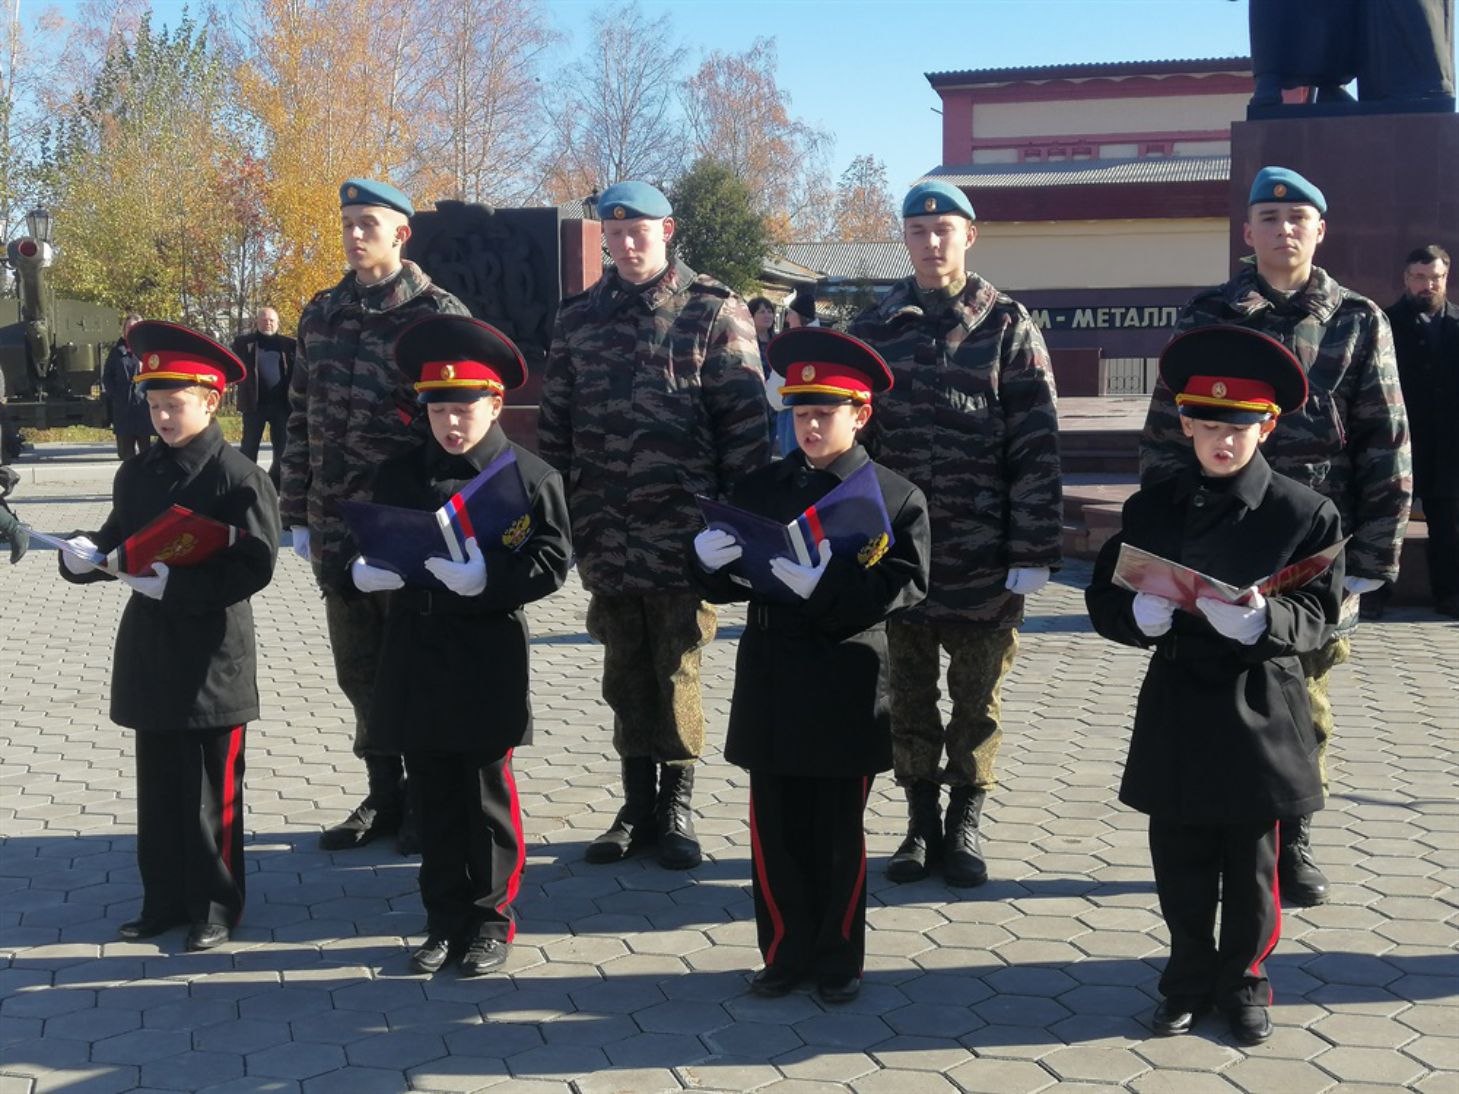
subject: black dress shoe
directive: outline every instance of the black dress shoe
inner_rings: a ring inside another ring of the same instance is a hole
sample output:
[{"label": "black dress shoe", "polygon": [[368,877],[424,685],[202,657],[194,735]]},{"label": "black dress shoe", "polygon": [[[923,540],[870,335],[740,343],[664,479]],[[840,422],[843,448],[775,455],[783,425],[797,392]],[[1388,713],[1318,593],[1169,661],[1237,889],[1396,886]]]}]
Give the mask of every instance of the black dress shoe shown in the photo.
[{"label": "black dress shoe", "polygon": [[230,929],[222,924],[206,922],[193,924],[188,933],[185,944],[188,951],[200,951],[209,950],[228,942],[230,938]]},{"label": "black dress shoe", "polygon": [[451,956],[450,940],[446,936],[430,935],[424,943],[411,954],[411,964],[417,971],[425,973],[435,973],[443,967]]},{"label": "black dress shoe", "polygon": [[470,977],[483,975],[499,968],[505,964],[510,948],[508,944],[493,938],[476,938],[467,947],[461,963],[461,972],[463,976]]},{"label": "black dress shoe", "polygon": [[762,997],[772,998],[784,996],[793,989],[800,979],[800,974],[782,967],[767,965],[756,973],[752,978],[750,984],[751,992]]},{"label": "black dress shoe", "polygon": [[822,978],[817,987],[817,994],[824,1003],[836,1005],[850,1002],[858,996],[861,986],[861,976],[851,976]]},{"label": "black dress shoe", "polygon": [[140,917],[133,920],[125,922],[118,928],[118,937],[128,941],[141,940],[157,936],[179,925],[184,920]]},{"label": "black dress shoe", "polygon": [[1266,1006],[1237,1006],[1227,1013],[1232,1037],[1243,1045],[1257,1045],[1269,1039],[1274,1031]]},{"label": "black dress shoe", "polygon": [[1151,1019],[1152,1030],[1158,1036],[1175,1036],[1189,1032],[1205,1008],[1205,1002],[1187,997],[1173,996],[1165,999],[1158,1005]]}]

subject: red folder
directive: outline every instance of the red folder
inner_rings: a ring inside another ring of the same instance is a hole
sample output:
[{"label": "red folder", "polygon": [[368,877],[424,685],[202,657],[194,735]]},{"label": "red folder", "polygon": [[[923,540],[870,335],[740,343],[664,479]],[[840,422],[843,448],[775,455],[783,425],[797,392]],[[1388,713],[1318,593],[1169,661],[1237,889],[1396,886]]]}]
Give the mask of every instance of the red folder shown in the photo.
[{"label": "red folder", "polygon": [[154,563],[161,562],[170,567],[184,568],[198,565],[247,534],[243,530],[199,514],[179,505],[173,505],[168,509],[108,554],[103,568],[111,572],[137,575],[151,573]]}]

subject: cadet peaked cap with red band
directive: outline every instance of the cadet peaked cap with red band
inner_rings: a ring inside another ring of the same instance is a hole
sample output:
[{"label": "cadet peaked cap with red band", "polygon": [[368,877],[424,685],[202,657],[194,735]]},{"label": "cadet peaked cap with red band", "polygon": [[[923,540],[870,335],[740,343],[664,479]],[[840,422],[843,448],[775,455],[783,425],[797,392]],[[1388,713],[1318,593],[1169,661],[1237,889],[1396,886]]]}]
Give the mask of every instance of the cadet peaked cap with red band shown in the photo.
[{"label": "cadet peaked cap with red band", "polygon": [[867,344],[852,336],[826,328],[802,327],[785,331],[770,341],[766,353],[770,367],[786,379],[779,393],[787,405],[821,405],[847,402],[868,403],[874,393],[889,390],[893,385],[893,376],[883,358]]},{"label": "cadet peaked cap with red band", "polygon": [[163,321],[138,321],[127,334],[124,340],[139,361],[139,368],[133,382],[141,385],[143,391],[201,385],[222,392],[228,384],[236,384],[246,376],[246,369],[242,361],[228,348],[187,327]]},{"label": "cadet peaked cap with red band", "polygon": [[507,336],[489,324],[468,316],[433,314],[408,326],[397,339],[394,352],[398,367],[413,384],[420,402],[465,402],[489,395],[501,395],[525,384],[526,366],[523,355]]},{"label": "cadet peaked cap with red band", "polygon": [[1160,359],[1160,377],[1172,391],[1182,416],[1224,421],[1236,424],[1250,424],[1301,408],[1308,396],[1307,377],[1299,361],[1282,343],[1253,329],[1227,325],[1199,327],[1180,335],[1168,344]]}]

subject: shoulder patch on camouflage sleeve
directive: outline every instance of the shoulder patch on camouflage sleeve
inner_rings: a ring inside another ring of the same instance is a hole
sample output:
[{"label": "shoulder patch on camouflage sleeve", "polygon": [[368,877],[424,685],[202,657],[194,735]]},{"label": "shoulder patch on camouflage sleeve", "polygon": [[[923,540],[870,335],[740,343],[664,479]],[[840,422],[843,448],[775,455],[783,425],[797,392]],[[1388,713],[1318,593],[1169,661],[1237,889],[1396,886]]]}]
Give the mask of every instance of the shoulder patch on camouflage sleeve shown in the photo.
[{"label": "shoulder patch on camouflage sleeve", "polygon": [[692,292],[703,292],[723,298],[728,298],[734,295],[733,290],[720,282],[704,274],[698,274],[690,284],[688,289]]}]

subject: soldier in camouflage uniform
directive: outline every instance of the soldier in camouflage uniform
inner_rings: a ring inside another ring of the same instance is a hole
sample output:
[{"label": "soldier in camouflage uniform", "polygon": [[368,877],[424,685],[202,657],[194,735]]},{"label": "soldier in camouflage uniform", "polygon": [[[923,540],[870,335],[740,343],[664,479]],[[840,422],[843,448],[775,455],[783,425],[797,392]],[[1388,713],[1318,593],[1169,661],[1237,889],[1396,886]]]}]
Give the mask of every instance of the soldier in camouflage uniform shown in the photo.
[{"label": "soldier in camouflage uniform", "polygon": [[[1343,287],[1312,261],[1325,232],[1326,201],[1318,188],[1294,171],[1269,166],[1258,173],[1251,188],[1244,239],[1255,252],[1231,281],[1198,294],[1179,315],[1176,333],[1211,324],[1234,324],[1258,330],[1286,344],[1307,371],[1310,395],[1301,411],[1283,415],[1264,448],[1272,468],[1325,495],[1336,504],[1347,536],[1345,590],[1353,598],[1396,580],[1412,490],[1408,433],[1389,322],[1376,303]],[[1189,443],[1183,443],[1176,405],[1169,389],[1157,381],[1142,436],[1141,477],[1145,485],[1183,469],[1193,457]],[[1297,905],[1317,905],[1327,899],[1328,882],[1311,857],[1309,816],[1281,818],[1279,879],[1282,896]],[[1348,659],[1348,639],[1340,630],[1318,652],[1301,657],[1310,695],[1324,788],[1326,784],[1325,752],[1333,727],[1327,680],[1330,670]]]},{"label": "soldier in camouflage uniform", "polygon": [[414,827],[406,816],[401,756],[367,751],[364,739],[383,629],[381,598],[359,595],[347,575],[355,548],[336,506],[340,500],[371,500],[374,471],[383,461],[422,444],[429,431],[412,389],[392,360],[391,348],[400,332],[414,321],[430,314],[468,314],[465,307],[401,254],[413,209],[407,197],[392,185],[351,178],[340,189],[343,244],[350,271],[335,287],[317,293],[300,316],[296,364],[290,382],[290,410],[280,504],[283,525],[292,527],[295,551],[311,563],[323,594],[338,683],[356,712],[355,752],[365,760],[370,793],[343,823],[322,833],[320,847],[331,851],[360,846],[379,836],[395,834],[403,854],[414,850]]},{"label": "soldier in camouflage uniform", "polygon": [[[909,833],[889,863],[887,876],[897,882],[920,880],[940,861],[949,884],[974,887],[988,878],[979,831],[985,793],[996,783],[995,760],[1001,737],[1000,687],[1014,660],[1025,597],[1041,588],[1061,559],[1062,506],[1054,379],[1044,341],[1025,309],[964,266],[976,235],[973,209],[959,189],[936,180],[915,186],[903,203],[904,238],[916,272],[855,320],[849,331],[875,347],[892,368],[896,383],[878,410],[874,458],[919,486],[928,498],[932,533],[931,587],[925,602],[888,622],[894,772],[908,797]],[[944,730],[938,708],[941,650],[947,650],[952,716]],[[941,783],[951,786],[946,819],[940,811]]]},{"label": "soldier in camouflage uniform", "polygon": [[539,451],[566,479],[579,574],[591,595],[587,631],[604,645],[603,695],[614,713],[613,744],[621,759],[625,801],[611,828],[588,847],[588,862],[614,862],[655,841],[658,861],[667,868],[690,868],[702,860],[690,813],[694,766],[704,743],[699,674],[700,650],[714,636],[716,617],[688,580],[685,555],[690,538],[704,526],[693,496],[724,497],[735,478],[768,462],[768,421],[755,331],[745,304],[728,288],[668,255],[675,224],[665,195],[644,183],[618,183],[598,199],[614,269],[589,291],[562,301],[540,396]]}]

